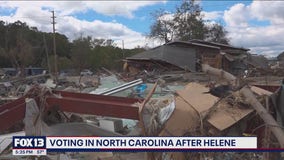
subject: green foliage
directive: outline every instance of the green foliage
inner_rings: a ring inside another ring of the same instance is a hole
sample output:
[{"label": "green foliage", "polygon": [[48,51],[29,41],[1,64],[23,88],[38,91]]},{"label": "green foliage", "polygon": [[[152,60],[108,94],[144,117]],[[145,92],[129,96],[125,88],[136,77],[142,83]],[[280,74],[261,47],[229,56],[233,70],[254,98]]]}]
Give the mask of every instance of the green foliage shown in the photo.
[{"label": "green foliage", "polygon": [[98,46],[94,48],[92,52],[91,58],[93,66],[92,69],[98,69],[102,67],[103,67],[111,69],[120,69],[122,65],[121,66],[121,61],[123,58],[123,50],[120,48],[112,46]]},{"label": "green foliage", "polygon": [[[66,57],[71,58],[70,52],[71,50],[71,44],[68,40],[68,39],[65,35],[56,33],[56,52],[59,57]],[[53,40],[52,39],[52,44],[50,41],[50,44],[54,45],[53,44]]]},{"label": "green foliage", "polygon": [[[58,57],[57,61],[58,63],[58,67],[60,70],[64,70],[68,69],[73,68],[74,64],[73,64],[72,60],[66,57]],[[49,56],[49,61],[51,66],[51,70],[53,73],[54,69],[54,55],[50,55],[52,56]],[[45,63],[42,65],[46,68],[48,68],[47,64]]]},{"label": "green foliage", "polygon": [[[30,27],[25,23],[19,21],[7,24],[0,20],[0,67],[12,67],[23,68],[28,66],[48,68],[47,61],[49,59],[51,70],[52,73],[54,69],[53,34],[51,33],[40,32],[36,27]],[[67,37],[62,34],[56,33],[56,50],[58,57],[58,65],[59,71],[65,69],[76,69],[79,71],[86,68],[95,70],[103,67],[118,70],[122,69],[122,61],[124,58],[143,51],[143,48],[127,49],[123,49],[116,47],[113,40],[109,39],[94,39],[90,36],[77,38],[73,42],[69,42]],[[48,52],[49,58],[46,56]]]},{"label": "green foliage", "polygon": [[8,67],[12,67],[7,56],[5,54],[5,50],[4,49],[0,47],[0,67],[3,68]]},{"label": "green foliage", "polygon": [[228,33],[221,24],[216,23],[211,26],[208,26],[208,32],[206,36],[207,36],[206,40],[210,42],[215,42],[225,44],[229,44],[229,40],[226,36],[227,32]]},{"label": "green foliage", "polygon": [[24,68],[27,66],[31,65],[33,62],[34,56],[32,50],[33,49],[31,44],[27,40],[23,38],[21,34],[19,34],[16,38],[16,46],[10,49],[8,53],[10,58],[12,59],[12,63],[18,68]]},{"label": "green foliage", "polygon": [[91,37],[81,37],[77,39],[76,39],[72,42],[71,51],[71,57],[73,64],[74,62],[74,67],[80,72],[82,69],[91,67],[90,62],[90,57],[89,59],[91,52]]},{"label": "green foliage", "polygon": [[160,9],[151,15],[157,20],[150,26],[150,32],[149,37],[163,39],[166,43],[172,40],[173,36],[174,29],[173,26],[173,21],[167,19],[167,16],[169,13],[165,11]]},{"label": "green foliage", "polygon": [[144,49],[143,48],[127,49],[123,49],[113,46],[97,46],[91,50],[93,51],[92,52],[90,56],[91,63],[91,67],[90,68],[94,70],[99,69],[102,67],[104,67],[110,69],[119,71],[122,70],[123,61],[122,60],[127,57],[138,53],[144,51]]},{"label": "green foliage", "polygon": [[195,39],[205,39],[206,29],[204,22],[202,18],[203,18],[201,14],[201,7],[197,4],[196,4],[194,0],[189,0],[191,1],[182,1],[184,2],[180,5],[182,6],[177,7],[176,12],[174,16],[173,22],[175,31],[175,35],[178,39],[186,41],[186,40]]},{"label": "green foliage", "polygon": [[[19,67],[20,63],[25,63],[21,65],[28,66],[36,66],[40,67],[46,60],[46,54],[44,48],[44,44],[43,35],[45,35],[49,54],[50,56],[53,52],[53,42],[51,33],[45,33],[41,32],[35,27],[31,27],[27,26],[27,24],[20,21],[17,21],[13,23],[6,24],[2,21],[0,21],[0,35],[0,47],[2,50],[2,54],[1,58],[8,60],[3,62],[0,61],[0,65],[5,67],[6,66],[10,66]],[[65,35],[60,34],[56,34],[57,54],[61,57],[70,57],[70,43]],[[18,47],[25,47],[29,46],[30,50],[23,50]],[[26,52],[29,52],[28,54],[33,56],[25,56]],[[20,52],[25,52],[24,54]]]},{"label": "green foliage", "polygon": [[152,16],[155,20],[150,29],[149,37],[154,38],[158,38],[166,43],[174,39],[182,40],[185,41],[193,39],[198,39],[205,40],[227,44],[230,42],[226,37],[227,31],[223,27],[223,26],[219,24],[207,25],[203,19],[203,15],[201,13],[202,9],[197,2],[196,4],[194,0],[183,0],[181,5],[177,7],[175,13],[171,14],[163,10],[159,10],[155,12]]}]

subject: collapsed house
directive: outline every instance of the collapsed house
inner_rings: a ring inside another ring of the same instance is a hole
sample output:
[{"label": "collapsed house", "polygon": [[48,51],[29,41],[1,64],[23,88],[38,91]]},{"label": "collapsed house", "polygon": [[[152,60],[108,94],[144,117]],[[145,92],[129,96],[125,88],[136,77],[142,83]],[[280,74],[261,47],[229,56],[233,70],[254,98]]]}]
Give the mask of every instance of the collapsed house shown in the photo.
[{"label": "collapsed house", "polygon": [[206,63],[213,67],[222,69],[236,75],[243,73],[243,71],[247,69],[247,66],[244,60],[247,58],[247,52],[249,49],[233,47],[233,46],[210,42],[203,41],[199,40],[191,40],[189,41],[175,41],[167,43],[163,45],[126,58],[126,62],[129,72],[138,72],[141,68],[149,72],[153,71],[157,67],[161,70],[169,71],[170,70],[184,70],[192,72],[201,72],[201,64]]}]

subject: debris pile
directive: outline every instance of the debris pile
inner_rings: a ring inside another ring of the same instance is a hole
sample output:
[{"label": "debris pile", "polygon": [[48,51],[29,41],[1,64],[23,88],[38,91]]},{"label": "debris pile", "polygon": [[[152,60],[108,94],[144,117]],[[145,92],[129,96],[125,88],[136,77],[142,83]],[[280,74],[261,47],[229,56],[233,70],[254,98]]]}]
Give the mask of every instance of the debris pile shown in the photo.
[{"label": "debris pile", "polygon": [[[56,84],[47,76],[30,77],[23,80],[12,80],[0,83],[1,100],[0,113],[0,121],[5,123],[0,123],[0,157],[11,159],[11,139],[7,138],[15,135],[52,136],[58,135],[63,136],[258,136],[259,148],[284,148],[284,134],[280,126],[282,111],[278,104],[282,104],[281,99],[283,88],[279,88],[276,94],[255,86],[252,86],[246,82],[241,83],[237,78],[230,74],[221,70],[213,68],[208,65],[202,65],[203,73],[194,73],[185,73],[174,71],[168,74],[158,74],[154,71],[151,73],[146,70],[141,74],[136,75],[136,79],[125,77],[121,74],[114,73],[105,69],[108,75],[103,74],[90,76],[74,76],[60,77]],[[88,159],[93,156],[97,159],[125,159],[130,156],[136,159],[174,159],[178,160],[187,159],[212,159],[216,160],[225,158],[234,159],[265,159],[277,156],[279,154],[246,153],[228,152],[224,153],[198,152],[183,153],[179,152],[159,152],[155,153],[147,153],[147,157],[140,153],[55,153],[50,153],[43,158],[50,159]],[[219,86],[214,89],[212,81],[218,82]],[[222,93],[227,93],[221,95],[214,92],[221,89]],[[190,74],[191,78],[184,78]]]}]

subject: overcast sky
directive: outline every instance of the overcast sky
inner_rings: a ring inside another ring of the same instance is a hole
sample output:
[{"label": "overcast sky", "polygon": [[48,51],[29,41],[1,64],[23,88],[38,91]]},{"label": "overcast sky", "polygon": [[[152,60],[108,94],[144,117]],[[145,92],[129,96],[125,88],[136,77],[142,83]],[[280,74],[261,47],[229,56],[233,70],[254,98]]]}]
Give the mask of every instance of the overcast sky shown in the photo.
[{"label": "overcast sky", "polygon": [[[116,45],[121,47],[123,39],[125,48],[132,48],[138,46],[143,46],[147,45],[151,47],[161,44],[158,42],[154,42],[144,37],[149,32],[150,26],[153,22],[151,15],[154,11],[161,8],[174,13],[175,7],[181,3],[181,1],[75,1],[0,1],[0,20],[7,22],[14,22],[18,20],[25,22],[30,26],[36,26],[40,31],[52,32],[51,17],[51,11],[55,9],[56,17],[56,28],[58,33],[65,34],[71,41],[81,35],[87,36],[88,35],[97,38],[107,38],[115,40]],[[229,33],[228,36],[232,45],[251,49],[251,53],[262,54],[269,56],[275,56],[284,50],[284,1],[262,1],[258,0],[254,1],[227,1],[223,0],[221,1],[207,0],[198,2],[203,9],[204,19],[214,22],[222,23]]]}]

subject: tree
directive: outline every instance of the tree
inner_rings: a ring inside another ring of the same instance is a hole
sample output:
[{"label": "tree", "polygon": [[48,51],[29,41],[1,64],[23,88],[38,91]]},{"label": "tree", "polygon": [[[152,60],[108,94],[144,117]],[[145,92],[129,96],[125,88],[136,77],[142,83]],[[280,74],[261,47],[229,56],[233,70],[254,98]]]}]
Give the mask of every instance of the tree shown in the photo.
[{"label": "tree", "polygon": [[[65,37],[67,36],[62,34],[56,33],[56,50],[57,50],[56,52],[59,57],[66,57],[70,58],[70,54],[71,46],[70,42],[69,42],[67,37]],[[52,42],[51,44],[53,44]],[[51,38],[50,39],[51,41]]]},{"label": "tree", "polygon": [[[0,66],[7,67],[19,67],[17,64],[19,60],[18,53],[15,55],[10,52],[21,46],[20,43],[24,43],[24,46],[31,45],[31,53],[33,56],[33,62],[29,63],[29,65],[34,66],[41,66],[45,63],[46,59],[45,46],[43,38],[43,33],[46,38],[46,42],[47,50],[52,54],[53,46],[52,40],[53,34],[49,33],[40,32],[36,27],[29,27],[26,23],[19,21],[12,23],[6,23],[0,20],[0,50],[2,50],[0,56]],[[57,52],[59,57],[66,57],[71,58],[70,53],[70,43],[65,35],[59,34],[57,32],[56,38],[57,48]],[[11,56],[16,56],[14,58]]]},{"label": "tree", "polygon": [[181,5],[177,7],[175,13],[171,14],[161,9],[157,11],[152,15],[155,21],[150,28],[150,32],[148,36],[151,38],[157,38],[164,41],[166,43],[175,39],[181,40],[185,41],[193,39],[207,40],[212,42],[216,42],[228,44],[229,40],[225,37],[227,33],[222,25],[217,24],[209,25],[203,20],[202,9],[199,4],[195,3],[195,0],[184,0]]},{"label": "tree", "polygon": [[21,73],[21,76],[25,76],[25,68],[30,65],[32,64],[33,60],[34,57],[32,52],[32,48],[31,44],[20,35],[18,35],[17,38],[16,42],[16,46],[15,47],[10,49],[8,53],[10,59],[13,65],[14,66],[19,69],[20,69]]},{"label": "tree", "polygon": [[210,42],[215,42],[225,44],[229,44],[229,40],[226,36],[228,32],[225,30],[223,26],[217,23],[212,24],[214,25],[208,26],[208,31],[206,36],[206,40]]},{"label": "tree", "polygon": [[174,20],[173,18],[175,33],[175,37],[178,39],[186,41],[192,39],[201,39],[203,40],[207,31],[205,25],[205,24],[202,18],[203,18],[201,14],[202,9],[199,5],[195,3],[195,0],[192,0],[188,1],[182,1],[184,2],[180,5],[182,6],[177,7],[176,12],[174,15]]},{"label": "tree", "polygon": [[82,69],[87,68],[91,66],[90,63],[90,55],[92,51],[91,48],[91,37],[83,37],[81,36],[80,38],[76,39],[72,42],[71,53],[71,58],[76,68],[80,72]]},{"label": "tree", "polygon": [[173,26],[173,20],[166,18],[171,16],[170,13],[167,12],[161,9],[152,14],[152,16],[155,20],[155,22],[151,25],[149,37],[156,38],[160,39],[165,41],[165,43],[169,42],[172,40],[174,31]]}]

